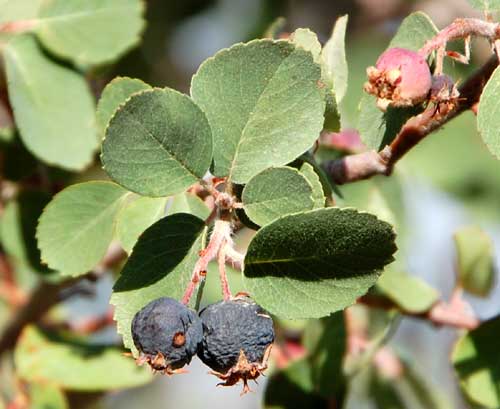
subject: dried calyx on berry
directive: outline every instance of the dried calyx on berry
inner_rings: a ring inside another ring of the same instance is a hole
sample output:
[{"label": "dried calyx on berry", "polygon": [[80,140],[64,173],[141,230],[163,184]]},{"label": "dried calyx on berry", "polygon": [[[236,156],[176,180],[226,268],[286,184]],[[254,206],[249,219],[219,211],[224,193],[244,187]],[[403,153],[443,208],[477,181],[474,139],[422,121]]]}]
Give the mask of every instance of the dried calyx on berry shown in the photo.
[{"label": "dried calyx on berry", "polygon": [[427,99],[431,86],[431,73],[428,65],[425,59],[416,52],[402,48],[390,48],[381,55],[378,60],[375,67],[367,67],[368,82],[364,86],[365,91],[377,97],[377,105],[381,110],[385,111],[388,106],[397,107],[408,107],[418,105]]},{"label": "dried calyx on berry", "polygon": [[203,324],[203,341],[198,353],[199,358],[212,369],[211,373],[219,377],[224,382],[218,385],[231,386],[242,380],[244,385],[243,393],[249,392],[248,380],[255,380],[267,367],[267,362],[274,339],[273,321],[270,316],[265,313],[260,306],[247,297],[237,297],[227,301],[222,301],[208,306],[199,313]]},{"label": "dried calyx on berry", "polygon": [[195,312],[173,298],[162,297],[151,302],[135,314],[132,323],[132,335],[134,343],[140,354],[137,362],[141,364],[147,362],[154,370],[170,374],[181,372],[180,368],[189,363],[197,351],[203,336],[201,320]]}]

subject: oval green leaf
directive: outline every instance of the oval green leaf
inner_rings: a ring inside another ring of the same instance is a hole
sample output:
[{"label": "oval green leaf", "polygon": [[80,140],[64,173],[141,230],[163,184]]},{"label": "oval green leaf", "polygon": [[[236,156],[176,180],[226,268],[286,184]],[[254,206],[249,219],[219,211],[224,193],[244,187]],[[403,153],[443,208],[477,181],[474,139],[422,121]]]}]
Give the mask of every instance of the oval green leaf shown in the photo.
[{"label": "oval green leaf", "polygon": [[337,107],[339,107],[347,91],[348,81],[348,68],[345,49],[345,35],[349,16],[345,15],[338,18],[333,28],[331,36],[325,44],[321,53],[323,76],[327,84],[332,90],[335,96]]},{"label": "oval green leaf", "polygon": [[161,218],[165,216],[168,198],[158,198],[140,197],[122,208],[118,215],[116,229],[117,237],[125,251],[130,254],[140,235],[150,226]]},{"label": "oval green leaf", "polygon": [[439,298],[439,293],[424,281],[418,278],[405,273],[389,269],[383,273],[377,283],[377,288],[380,290],[400,308],[404,311],[416,314],[423,313],[429,310],[432,306]]},{"label": "oval green leaf", "polygon": [[152,88],[149,85],[138,79],[134,79],[125,77],[117,77],[107,84],[102,93],[97,106],[97,110],[96,114],[99,130],[104,134],[106,128],[110,120],[120,105],[124,103],[134,93]]},{"label": "oval green leaf", "polygon": [[56,195],[46,208],[40,218],[37,230],[37,238],[43,262],[63,275],[74,276],[84,274],[94,268],[102,259],[113,237],[116,215],[127,192],[119,186],[110,182],[99,181],[72,185]]},{"label": "oval green leaf", "polygon": [[313,197],[312,186],[308,181],[300,172],[293,168],[287,167],[276,167],[267,169],[258,174],[251,179],[245,187],[242,193],[242,200],[246,214],[255,223],[261,226],[265,225],[280,217],[285,215],[302,211],[312,210],[315,203]]},{"label": "oval green leaf", "polygon": [[320,68],[313,60],[311,53],[285,41],[257,40],[244,44],[239,44],[221,51],[201,65],[191,84],[191,96],[207,115],[214,136],[214,173],[218,176],[227,176],[236,183],[247,183],[252,176],[269,167],[283,165],[292,161],[310,147],[318,137],[324,121],[325,102]]},{"label": "oval green leaf", "polygon": [[92,162],[94,153],[98,146],[97,136],[95,130],[95,110],[93,98],[84,78],[70,69],[51,61],[39,48],[34,37],[30,35],[23,35],[13,39],[3,48],[10,101],[13,107],[15,120],[24,143],[30,152],[47,163],[71,170],[81,170]]},{"label": "oval green leaf", "polygon": [[15,361],[17,373],[23,380],[48,383],[67,389],[78,391],[99,391],[140,386],[152,381],[152,374],[148,369],[137,366],[133,359],[124,356],[122,350],[113,346],[88,344],[81,340],[63,337],[53,333],[44,332],[32,326],[28,326],[23,332],[15,350]]},{"label": "oval green leaf", "polygon": [[430,17],[424,12],[419,11],[411,14],[403,20],[396,34],[391,41],[388,48],[395,47],[399,47],[417,51],[430,39],[438,33],[438,29]]},{"label": "oval green leaf", "polygon": [[142,17],[143,3],[139,0],[43,0],[38,16],[36,28],[36,33],[43,45],[59,57],[69,59],[78,65],[95,65],[110,61],[118,57],[138,42],[140,33],[145,25]]},{"label": "oval green leaf", "polygon": [[180,300],[190,280],[194,266],[198,259],[204,237],[205,225],[202,220],[192,215],[183,213],[179,213],[166,217],[158,221],[147,229],[139,238],[113,289],[111,302],[115,307],[115,319],[117,323],[118,331],[123,337],[124,345],[135,353],[137,352],[133,343],[131,333],[131,323],[135,313],[151,301],[157,298],[166,296]]},{"label": "oval green leaf", "polygon": [[209,124],[204,114],[189,97],[171,89],[153,89],[134,94],[126,103],[119,108],[109,122],[102,148],[102,160],[104,168],[113,180],[130,190],[142,195],[155,197],[166,196],[182,192],[203,177],[210,165],[212,157],[212,138]]},{"label": "oval green leaf", "polygon": [[44,192],[36,191],[24,191],[14,200],[9,201],[5,208],[1,218],[0,229],[0,235],[2,238],[2,246],[7,254],[18,262],[20,262],[28,266],[34,271],[38,273],[44,274],[49,272],[46,266],[43,266],[40,261],[40,252],[37,246],[35,235],[38,220],[44,208],[50,200],[50,196]]},{"label": "oval green leaf", "polygon": [[500,67],[497,67],[483,89],[479,103],[477,119],[478,129],[484,142],[491,153],[498,159],[500,159],[500,136],[498,130],[500,126],[500,102],[498,98],[500,90]]},{"label": "oval green leaf", "polygon": [[489,236],[480,228],[476,226],[470,226],[463,228],[456,232],[454,236],[457,255],[457,261],[458,279],[461,286],[467,291],[477,296],[483,297],[487,297],[492,288],[495,276],[494,255],[494,249],[493,244]]},{"label": "oval green leaf", "polygon": [[326,199],[324,193],[323,187],[319,176],[316,172],[311,164],[304,162],[300,169],[301,174],[305,177],[312,187],[312,197],[314,201],[314,209],[321,208],[325,207],[325,203]]},{"label": "oval green leaf", "polygon": [[500,360],[498,352],[498,335],[500,332],[500,315],[484,323],[482,323],[480,327],[464,335],[458,340],[453,350],[451,359],[460,382],[461,388],[472,401],[485,407],[494,409],[500,407]]},{"label": "oval green leaf", "polygon": [[393,254],[396,250],[394,231],[390,225],[367,213],[360,213],[353,209],[326,208],[287,216],[277,220],[259,230],[251,242],[245,258],[244,281],[246,287],[257,302],[272,313],[284,318],[318,318],[347,307],[374,285],[383,267],[393,261]]},{"label": "oval green leaf", "polygon": [[198,217],[203,220],[205,220],[210,216],[210,211],[206,204],[197,196],[193,194],[185,192],[174,196],[168,206],[167,212],[169,215],[177,213],[188,213]]}]

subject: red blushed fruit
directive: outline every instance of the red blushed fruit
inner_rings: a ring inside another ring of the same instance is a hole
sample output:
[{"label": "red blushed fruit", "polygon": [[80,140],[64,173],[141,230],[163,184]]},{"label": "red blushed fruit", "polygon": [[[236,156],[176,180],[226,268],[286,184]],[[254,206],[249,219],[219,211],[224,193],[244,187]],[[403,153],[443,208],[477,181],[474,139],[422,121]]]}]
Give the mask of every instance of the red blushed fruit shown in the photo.
[{"label": "red blushed fruit", "polygon": [[380,109],[385,111],[388,106],[399,107],[407,107],[416,105],[424,101],[428,96],[431,86],[431,73],[428,65],[425,59],[416,52],[402,48],[391,48],[384,52],[379,58],[375,67],[367,67],[368,82],[364,86],[365,91],[377,97],[377,104]]}]

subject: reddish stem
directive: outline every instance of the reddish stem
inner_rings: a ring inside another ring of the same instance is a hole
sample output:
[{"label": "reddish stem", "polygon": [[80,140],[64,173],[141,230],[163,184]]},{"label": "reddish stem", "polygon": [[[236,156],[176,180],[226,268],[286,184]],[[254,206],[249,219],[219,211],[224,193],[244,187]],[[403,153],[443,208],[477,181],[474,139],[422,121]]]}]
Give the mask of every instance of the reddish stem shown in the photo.
[{"label": "reddish stem", "polygon": [[230,238],[230,233],[231,231],[229,222],[224,220],[216,220],[211,237],[207,247],[200,252],[200,257],[195,265],[190,282],[183,296],[182,301],[185,305],[189,304],[191,298],[200,281],[202,276],[206,274],[209,262],[216,258],[224,241]]},{"label": "reddish stem", "polygon": [[430,53],[441,48],[445,48],[448,42],[459,39],[464,39],[472,35],[484,37],[493,42],[500,37],[500,24],[486,21],[474,18],[458,18],[442,30],[433,38],[427,41],[418,53],[426,59]]},{"label": "reddish stem", "polygon": [[35,28],[37,24],[37,20],[33,19],[34,20],[24,20],[9,22],[3,23],[5,24],[0,25],[0,32],[5,33],[12,33],[14,34],[29,31]]},{"label": "reddish stem", "polygon": [[226,263],[230,263],[232,267],[238,270],[243,271],[244,263],[244,255],[240,253],[231,246],[227,245],[225,249],[225,257]]},{"label": "reddish stem", "polygon": [[223,297],[224,300],[227,301],[231,299],[232,295],[229,286],[226,269],[226,250],[228,247],[227,241],[224,240],[219,251],[218,256],[218,263],[220,279]]}]

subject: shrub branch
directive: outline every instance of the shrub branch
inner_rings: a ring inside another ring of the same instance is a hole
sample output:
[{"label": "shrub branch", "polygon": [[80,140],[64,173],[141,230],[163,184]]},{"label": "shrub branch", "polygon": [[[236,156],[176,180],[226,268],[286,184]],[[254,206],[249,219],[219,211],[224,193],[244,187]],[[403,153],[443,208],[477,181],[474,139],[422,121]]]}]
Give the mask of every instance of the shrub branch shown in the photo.
[{"label": "shrub branch", "polygon": [[348,155],[342,158],[327,162],[323,165],[326,171],[335,183],[340,184],[349,183],[379,175],[390,175],[396,163],[409,151],[428,135],[437,130],[442,126],[463,112],[473,108],[478,102],[485,85],[499,63],[497,56],[493,55],[485,64],[467,79],[459,89],[460,97],[450,110],[441,110],[439,106],[431,102],[423,112],[409,119],[403,126],[392,142],[379,152],[369,151],[353,155]]}]

